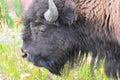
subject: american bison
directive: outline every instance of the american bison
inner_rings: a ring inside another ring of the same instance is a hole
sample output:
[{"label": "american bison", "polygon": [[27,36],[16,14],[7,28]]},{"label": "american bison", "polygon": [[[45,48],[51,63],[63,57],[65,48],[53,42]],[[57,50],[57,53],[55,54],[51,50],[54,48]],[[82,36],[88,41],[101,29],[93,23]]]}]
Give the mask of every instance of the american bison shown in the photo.
[{"label": "american bison", "polygon": [[35,65],[39,67],[43,67],[48,69],[51,73],[59,75],[61,74],[60,72],[63,68],[66,63],[69,63],[69,66],[74,66],[74,64],[78,64],[82,63],[85,56],[86,54],[86,58],[90,51],[92,55],[91,68],[91,70],[93,70],[94,64],[97,59],[98,65],[96,66],[100,65],[100,61],[104,59],[105,59],[105,64],[104,66],[106,75],[112,77],[116,77],[120,76],[120,22],[119,24],[120,18],[120,0],[33,0],[33,1],[28,9],[23,14],[23,22],[25,26],[24,28],[22,37],[23,41],[23,45],[22,50],[24,54],[22,56],[27,59]]}]

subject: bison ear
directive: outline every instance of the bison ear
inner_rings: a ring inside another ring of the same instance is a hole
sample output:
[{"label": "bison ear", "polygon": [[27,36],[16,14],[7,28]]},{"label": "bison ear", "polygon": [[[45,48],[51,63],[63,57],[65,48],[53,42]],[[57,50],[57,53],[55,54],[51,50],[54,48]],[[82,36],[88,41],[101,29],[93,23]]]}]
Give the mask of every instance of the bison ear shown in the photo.
[{"label": "bison ear", "polygon": [[64,23],[70,26],[77,18],[76,7],[74,2],[70,1],[66,1],[65,4],[65,5],[62,12],[61,16],[60,16],[63,22]]}]

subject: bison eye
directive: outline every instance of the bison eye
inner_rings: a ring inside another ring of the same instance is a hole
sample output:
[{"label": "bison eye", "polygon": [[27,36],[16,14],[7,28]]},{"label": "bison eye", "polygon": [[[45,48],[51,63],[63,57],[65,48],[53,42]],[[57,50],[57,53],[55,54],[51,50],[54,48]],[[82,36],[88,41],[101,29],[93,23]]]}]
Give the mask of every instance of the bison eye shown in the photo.
[{"label": "bison eye", "polygon": [[45,32],[45,29],[44,28],[40,28],[40,32]]},{"label": "bison eye", "polygon": [[46,26],[45,25],[41,25],[40,30],[40,32],[45,32],[46,30]]}]

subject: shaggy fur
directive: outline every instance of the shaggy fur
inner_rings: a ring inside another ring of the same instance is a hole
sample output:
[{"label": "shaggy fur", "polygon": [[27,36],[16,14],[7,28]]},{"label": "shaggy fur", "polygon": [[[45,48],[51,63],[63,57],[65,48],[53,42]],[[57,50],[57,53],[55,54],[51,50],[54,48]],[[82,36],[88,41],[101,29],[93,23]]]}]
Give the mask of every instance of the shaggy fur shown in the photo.
[{"label": "shaggy fur", "polygon": [[25,57],[36,66],[43,67],[47,68],[52,73],[60,75],[61,70],[68,61],[70,62],[70,66],[74,66],[74,63],[80,64],[83,60],[85,54],[87,58],[88,52],[92,52],[91,70],[93,73],[93,69],[95,61],[98,60],[97,62],[98,66],[100,65],[100,61],[104,59],[105,57],[105,73],[109,76],[115,77],[120,76],[120,27],[119,23],[120,19],[120,12],[119,8],[120,2],[119,0],[115,0],[114,2],[109,0],[72,0],[72,2],[69,0],[68,1],[62,0],[54,0],[59,12],[59,16],[57,20],[56,21],[52,23],[45,20],[43,15],[44,13],[48,8],[48,0],[34,0],[27,11],[23,14],[23,20],[25,27],[23,33],[23,45],[22,49],[25,54],[22,56]]}]

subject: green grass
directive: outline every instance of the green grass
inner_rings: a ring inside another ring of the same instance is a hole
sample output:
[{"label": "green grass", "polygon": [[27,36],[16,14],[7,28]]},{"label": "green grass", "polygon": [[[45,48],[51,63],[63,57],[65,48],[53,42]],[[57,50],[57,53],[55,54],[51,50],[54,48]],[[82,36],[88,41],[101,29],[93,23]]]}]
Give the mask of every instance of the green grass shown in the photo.
[{"label": "green grass", "polygon": [[15,7],[14,8],[17,16],[21,16],[22,10],[23,10],[22,7],[21,0],[12,0],[14,4]]}]

